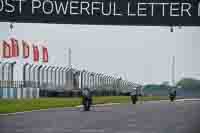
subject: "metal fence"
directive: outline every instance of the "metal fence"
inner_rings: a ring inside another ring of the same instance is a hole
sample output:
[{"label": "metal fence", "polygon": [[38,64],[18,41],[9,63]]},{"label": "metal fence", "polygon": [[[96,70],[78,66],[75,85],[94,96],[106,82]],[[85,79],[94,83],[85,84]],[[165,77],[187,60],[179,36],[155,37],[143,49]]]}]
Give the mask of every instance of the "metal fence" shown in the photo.
[{"label": "metal fence", "polygon": [[91,72],[83,70],[78,70],[73,68],[57,66],[40,65],[30,64],[29,63],[23,64],[23,66],[21,69],[22,79],[21,81],[17,81],[13,78],[16,73],[14,70],[16,63],[17,62],[0,62],[0,88],[24,88],[39,89],[41,93],[42,92],[64,92],[76,90],[79,90],[86,87],[93,89],[96,93],[101,92],[108,92],[119,93],[124,91],[128,91],[139,86],[138,84],[124,80],[120,77],[116,77],[100,73]]}]

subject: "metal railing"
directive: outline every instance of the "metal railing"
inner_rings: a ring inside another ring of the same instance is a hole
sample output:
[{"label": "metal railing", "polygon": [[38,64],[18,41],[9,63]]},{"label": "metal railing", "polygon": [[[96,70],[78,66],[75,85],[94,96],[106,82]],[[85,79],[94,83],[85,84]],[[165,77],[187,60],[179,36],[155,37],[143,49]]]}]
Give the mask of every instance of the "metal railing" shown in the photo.
[{"label": "metal railing", "polygon": [[137,87],[140,86],[140,85],[124,80],[120,77],[116,77],[105,74],[93,72],[71,68],[59,66],[38,65],[26,63],[27,64],[23,64],[23,66],[21,69],[22,80],[21,81],[17,81],[13,78],[16,73],[14,70],[16,62],[0,62],[0,87],[3,88],[39,88],[40,90],[44,90],[58,92],[62,91],[62,92],[66,91],[79,90],[86,87],[91,88],[93,89],[96,94],[97,92],[97,94],[101,92],[105,93],[108,92],[112,92],[113,94],[118,93],[125,91],[131,91],[129,90]]}]

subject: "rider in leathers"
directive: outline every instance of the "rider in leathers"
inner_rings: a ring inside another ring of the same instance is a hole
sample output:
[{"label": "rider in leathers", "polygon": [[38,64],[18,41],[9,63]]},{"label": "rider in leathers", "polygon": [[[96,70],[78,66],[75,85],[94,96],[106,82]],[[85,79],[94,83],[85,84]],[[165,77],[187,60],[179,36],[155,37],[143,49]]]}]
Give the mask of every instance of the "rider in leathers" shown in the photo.
[{"label": "rider in leathers", "polygon": [[135,105],[138,100],[138,90],[137,89],[133,89],[130,94],[133,105],[134,103]]},{"label": "rider in leathers", "polygon": [[173,101],[176,97],[176,89],[174,88],[170,88],[169,91],[169,96],[171,101]]},{"label": "rider in leathers", "polygon": [[92,93],[90,89],[88,88],[84,88],[82,91],[82,103],[84,106],[86,102],[89,102],[90,106],[92,103]]}]

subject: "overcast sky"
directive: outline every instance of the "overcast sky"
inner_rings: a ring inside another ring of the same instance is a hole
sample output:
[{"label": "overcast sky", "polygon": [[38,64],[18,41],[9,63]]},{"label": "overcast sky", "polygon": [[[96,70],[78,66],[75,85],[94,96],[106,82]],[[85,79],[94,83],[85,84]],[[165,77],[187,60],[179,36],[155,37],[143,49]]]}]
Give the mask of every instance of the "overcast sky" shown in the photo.
[{"label": "overcast sky", "polygon": [[[66,56],[68,48],[72,48],[72,64],[77,68],[87,69],[88,71],[99,72],[110,74],[120,75],[124,78],[134,82],[143,84],[150,83],[160,83],[164,81],[171,81],[171,65],[173,54],[176,58],[176,81],[183,77],[189,77],[200,78],[200,60],[199,62],[200,54],[200,27],[181,27],[183,29],[175,28],[175,32],[171,33],[169,27],[151,27],[119,26],[98,26],[76,25],[65,25],[43,24],[15,24],[14,31],[14,35],[20,40],[22,39],[35,41],[46,40],[49,51],[50,60],[48,64],[63,65],[67,65],[68,60]],[[8,38],[9,34],[9,27],[8,23],[0,23],[0,39],[3,40]]]}]

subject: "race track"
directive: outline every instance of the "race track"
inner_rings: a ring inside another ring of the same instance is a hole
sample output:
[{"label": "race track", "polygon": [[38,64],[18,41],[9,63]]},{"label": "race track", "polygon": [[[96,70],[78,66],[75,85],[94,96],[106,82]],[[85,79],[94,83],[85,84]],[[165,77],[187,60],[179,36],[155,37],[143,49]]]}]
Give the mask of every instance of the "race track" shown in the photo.
[{"label": "race track", "polygon": [[168,101],[164,101],[160,102],[146,102],[142,104],[138,103],[137,105],[128,104],[107,106],[95,107],[89,112],[85,112],[80,109],[82,108],[60,109],[56,109],[45,111],[40,111],[14,115],[4,116],[0,116],[0,133],[200,133],[200,126],[199,122],[200,118],[200,101],[182,101],[171,103]]}]

